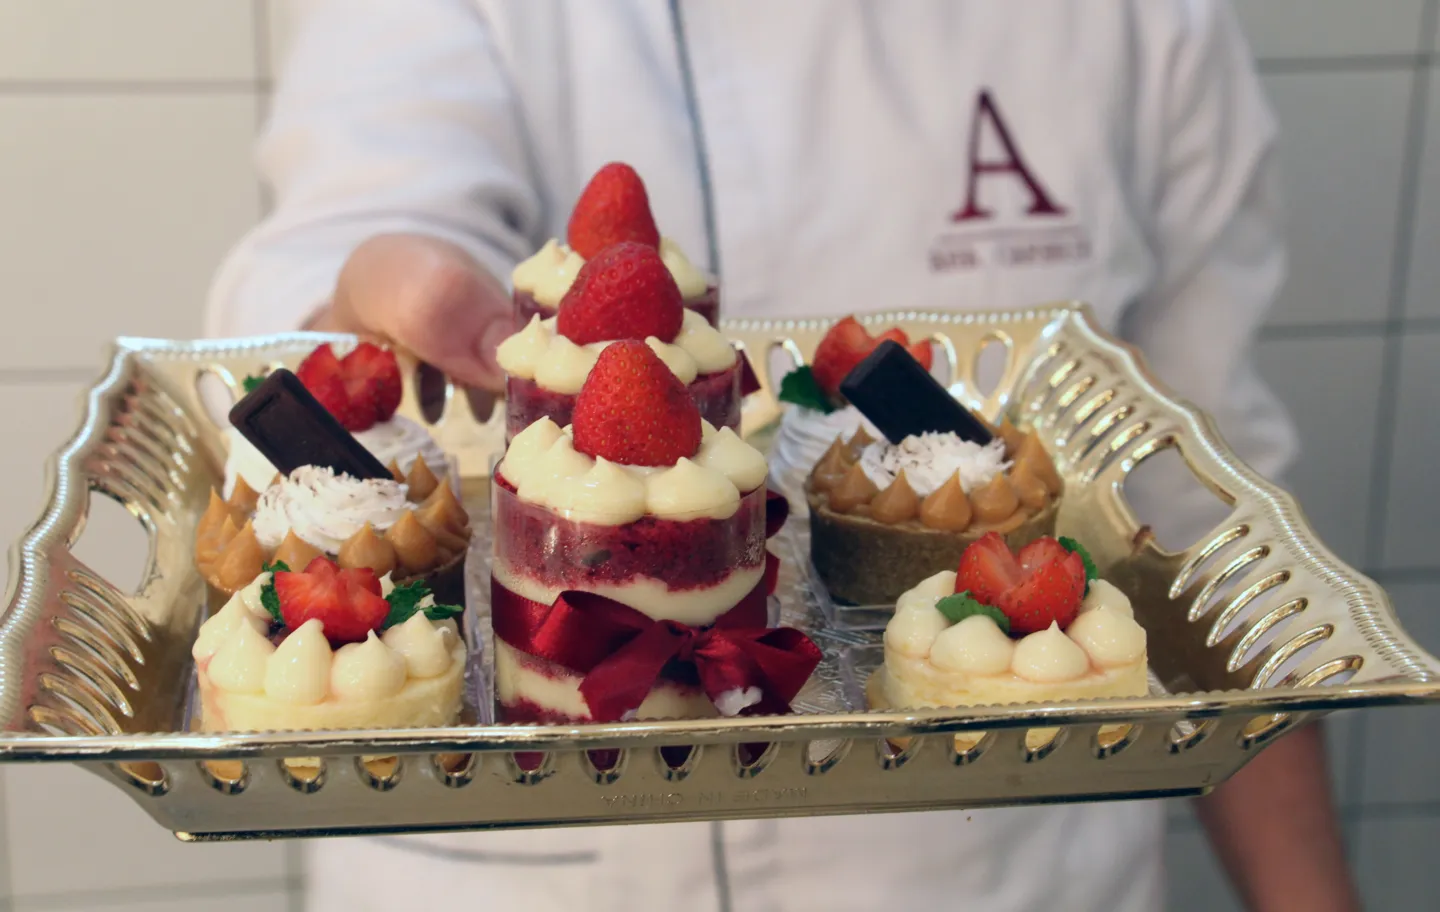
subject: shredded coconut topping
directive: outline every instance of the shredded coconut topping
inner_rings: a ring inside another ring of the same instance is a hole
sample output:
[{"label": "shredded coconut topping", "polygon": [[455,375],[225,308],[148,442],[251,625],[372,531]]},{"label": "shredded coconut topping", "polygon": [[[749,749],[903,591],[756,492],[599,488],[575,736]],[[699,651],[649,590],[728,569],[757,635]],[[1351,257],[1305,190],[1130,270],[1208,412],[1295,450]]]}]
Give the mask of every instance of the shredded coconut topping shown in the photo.
[{"label": "shredded coconut topping", "polygon": [[922,497],[936,490],[958,472],[962,489],[967,493],[986,484],[1011,465],[1005,459],[1004,441],[998,436],[985,446],[966,440],[953,433],[926,433],[921,435],[908,437],[895,445],[881,440],[870,444],[861,452],[860,464],[865,475],[881,490],[888,488],[903,469],[911,487]]}]

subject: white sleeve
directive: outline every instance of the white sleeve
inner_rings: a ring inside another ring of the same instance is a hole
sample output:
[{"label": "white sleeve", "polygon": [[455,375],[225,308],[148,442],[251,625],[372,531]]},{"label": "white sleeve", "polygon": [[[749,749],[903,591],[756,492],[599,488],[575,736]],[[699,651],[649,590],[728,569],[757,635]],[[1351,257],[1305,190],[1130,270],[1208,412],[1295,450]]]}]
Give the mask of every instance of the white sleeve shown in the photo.
[{"label": "white sleeve", "polygon": [[[1165,119],[1157,195],[1152,210],[1153,243],[1159,258],[1159,275],[1149,294],[1126,313],[1123,333],[1143,351],[1152,370],[1173,390],[1214,416],[1226,441],[1259,473],[1277,482],[1296,456],[1299,441],[1283,406],[1259,377],[1253,360],[1255,339],[1285,275],[1286,259],[1274,158],[1275,120],[1263,96],[1247,48],[1227,5],[1220,3],[1187,4],[1193,15],[1189,30],[1170,56],[1161,106]],[[1198,504],[1173,504],[1181,515],[1185,544],[1199,537],[1217,513]],[[1144,494],[1156,495],[1155,485],[1141,485]]]},{"label": "white sleeve", "polygon": [[513,92],[484,18],[471,0],[290,0],[271,6],[290,36],[268,121],[258,145],[258,168],[275,193],[275,209],[229,254],[214,282],[207,305],[206,332],[212,335],[250,334],[296,328],[330,293],[345,258],[359,243],[378,233],[416,231],[460,244],[505,283],[516,261],[532,252],[539,212]]}]

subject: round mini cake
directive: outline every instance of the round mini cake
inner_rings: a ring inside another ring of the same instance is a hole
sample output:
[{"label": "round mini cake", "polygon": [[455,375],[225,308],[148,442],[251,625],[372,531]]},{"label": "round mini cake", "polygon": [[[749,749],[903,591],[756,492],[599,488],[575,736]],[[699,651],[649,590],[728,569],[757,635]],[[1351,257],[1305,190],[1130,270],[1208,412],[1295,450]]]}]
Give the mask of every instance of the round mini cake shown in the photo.
[{"label": "round mini cake", "polygon": [[507,376],[506,397],[507,437],[511,438],[543,417],[561,426],[569,425],[577,395],[603,349],[616,340],[632,339],[646,342],[681,382],[705,419],[717,427],[739,427],[742,374],[739,354],[731,343],[697,312],[682,306],[680,292],[653,249],[640,244],[624,242],[605,249],[584,265],[554,317],[531,316],[525,328],[500,344],[496,358]]},{"label": "round mini cake", "polygon": [[[627,339],[605,348],[579,396],[572,428],[542,417],[515,436],[495,473],[492,493],[495,527],[492,579],[492,622],[495,638],[495,685],[498,716],[509,721],[554,722],[732,715],[748,710],[782,713],[819,660],[819,651],[795,630],[768,630],[767,461],[729,428],[718,429],[702,420],[681,384],[648,345]],[[720,669],[701,658],[745,652],[754,643],[771,658],[787,651],[797,656],[779,680],[771,676],[775,662],[732,661]],[[715,652],[703,645],[724,640],[727,648]]]},{"label": "round mini cake", "polygon": [[317,558],[301,570],[279,569],[261,573],[201,626],[193,647],[201,700],[202,732],[398,728],[454,725],[461,709],[466,649],[453,619],[462,612],[459,607],[437,605],[431,593],[418,583],[399,588],[365,568],[343,569],[325,558]]},{"label": "round mini cake", "polygon": [[641,179],[633,169],[622,163],[611,163],[597,171],[574,206],[567,230],[567,244],[552,238],[535,254],[518,265],[511,275],[517,327],[527,325],[535,315],[543,319],[553,316],[587,260],[606,247],[622,241],[640,242],[656,250],[677,286],[686,308],[698,313],[712,326],[718,326],[719,290],[716,282],[695,267],[676,242],[660,235],[649,207],[648,195]]},{"label": "round mini cake", "polygon": [[[359,442],[414,489],[426,486],[426,474],[443,479],[450,474],[449,458],[422,425],[395,413],[401,400],[402,385],[400,368],[393,351],[363,341],[340,358],[329,343],[317,347],[296,370],[297,378]],[[226,428],[227,453],[221,497],[233,498],[240,481],[254,491],[265,490],[276,478],[276,469],[237,428]],[[245,380],[247,391],[261,380],[253,377]]]},{"label": "round mini cake", "polygon": [[1148,691],[1146,633],[1134,618],[1129,600],[1118,588],[1094,576],[1080,547],[1067,539],[1039,538],[1015,554],[992,532],[967,549],[957,571],[940,571],[902,594],[884,634],[884,664],[868,680],[867,701],[873,709],[943,708],[1145,695]]},{"label": "round mini cake", "polygon": [[956,565],[966,547],[990,531],[1000,533],[1014,547],[1052,532],[1063,482],[1035,433],[1025,434],[1006,424],[988,444],[980,445],[951,433],[930,433],[905,438],[898,444],[872,440],[861,430],[847,441],[837,438],[806,478],[804,489],[810,513],[811,555],[814,567],[834,600],[857,605],[890,604],[917,582]]}]

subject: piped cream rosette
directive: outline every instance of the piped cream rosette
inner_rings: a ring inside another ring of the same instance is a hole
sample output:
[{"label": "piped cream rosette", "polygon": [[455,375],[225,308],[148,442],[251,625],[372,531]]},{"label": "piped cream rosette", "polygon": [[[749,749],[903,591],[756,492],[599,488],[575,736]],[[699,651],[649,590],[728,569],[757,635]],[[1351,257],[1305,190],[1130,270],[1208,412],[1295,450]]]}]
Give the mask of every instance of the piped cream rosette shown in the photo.
[{"label": "piped cream rosette", "polygon": [[[585,258],[560,241],[551,239],[535,254],[518,264],[511,275],[514,289],[531,295],[539,305],[550,310],[556,309],[586,262]],[[678,245],[668,238],[662,238],[659,247],[660,258],[675,281],[683,298],[689,301],[706,293],[709,283],[707,277],[694,266]]]}]

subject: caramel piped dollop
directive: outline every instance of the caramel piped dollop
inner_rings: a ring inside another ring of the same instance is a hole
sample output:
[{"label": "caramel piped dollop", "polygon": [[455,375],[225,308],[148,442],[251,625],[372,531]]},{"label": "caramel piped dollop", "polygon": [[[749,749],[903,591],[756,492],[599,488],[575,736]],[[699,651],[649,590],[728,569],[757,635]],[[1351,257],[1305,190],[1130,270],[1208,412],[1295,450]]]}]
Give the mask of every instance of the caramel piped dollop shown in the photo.
[{"label": "caramel piped dollop", "polygon": [[439,480],[425,461],[423,455],[418,455],[406,479],[408,487],[408,497],[413,502],[422,502],[432,494],[440,484]]},{"label": "caramel piped dollop", "polygon": [[408,574],[422,573],[436,566],[440,558],[440,550],[436,539],[419,521],[411,511],[405,511],[400,518],[385,534],[385,539],[394,549],[398,567]]},{"label": "caramel piped dollop", "polygon": [[1049,493],[1044,483],[1034,475],[1032,466],[1027,462],[1016,467],[1011,473],[1011,481],[1020,502],[1025,508],[1031,511],[1037,511],[1043,508],[1048,500]]},{"label": "caramel piped dollop", "polygon": [[857,463],[850,468],[842,479],[830,492],[829,503],[831,509],[839,513],[847,513],[855,511],[857,507],[869,504],[879,492],[877,487],[864,472],[861,466]]},{"label": "caramel piped dollop", "polygon": [[921,502],[902,469],[891,484],[879,493],[870,503],[870,514],[873,519],[886,524],[898,524],[914,518],[919,512]]},{"label": "caramel piped dollop", "polygon": [[250,583],[262,572],[266,557],[265,551],[260,544],[251,523],[247,522],[225,546],[220,555],[215,570],[215,575],[219,588],[231,592],[237,591]]},{"label": "caramel piped dollop", "polygon": [[1009,417],[1004,417],[995,433],[1004,440],[1007,458],[1013,459],[1026,438],[1026,434],[1009,421]]},{"label": "caramel piped dollop", "polygon": [[421,506],[416,512],[417,519],[437,540],[443,551],[453,554],[468,547],[469,539],[468,516],[455,498],[449,485],[441,484]]},{"label": "caramel piped dollop", "polygon": [[343,569],[370,568],[379,578],[394,571],[397,564],[397,556],[395,547],[385,539],[377,535],[370,524],[366,523],[362,528],[342,543],[337,556],[337,562]]},{"label": "caramel piped dollop", "polygon": [[860,452],[867,446],[875,441],[862,426],[856,430],[855,434],[850,439],[847,443],[847,449],[851,456],[852,461],[859,458]]},{"label": "caramel piped dollop", "polygon": [[[227,514],[223,520],[213,540],[215,550],[219,552],[224,550],[228,545],[239,534],[240,529],[234,521],[232,517]],[[249,526],[248,522],[244,525]]]},{"label": "caramel piped dollop", "polygon": [[250,487],[243,477],[237,477],[233,490],[228,502],[233,511],[238,511],[244,517],[250,516],[255,510],[259,500],[260,494]]},{"label": "caramel piped dollop", "polygon": [[220,496],[218,492],[212,488],[207,508],[200,518],[197,524],[197,541],[216,538],[224,522],[231,517],[229,506]]},{"label": "caramel piped dollop", "polygon": [[387,468],[396,482],[405,483],[406,479],[405,473],[401,469],[396,459],[392,459]]},{"label": "caramel piped dollop", "polygon": [[275,553],[274,560],[284,563],[291,570],[297,572],[303,571],[315,558],[322,555],[322,551],[299,537],[292,529],[287,534]]},{"label": "caramel piped dollop", "polygon": [[1058,495],[1063,487],[1063,482],[1053,463],[1036,434],[1032,433],[1024,438],[1013,460],[1014,464],[1012,471],[1027,470],[1042,482],[1050,494]]},{"label": "caramel piped dollop", "polygon": [[969,526],[973,515],[972,507],[960,483],[958,472],[923,500],[920,506],[919,515],[921,523],[928,528],[950,532],[962,532]]},{"label": "caramel piped dollop", "polygon": [[1019,505],[1018,496],[1014,488],[1003,473],[997,473],[988,484],[971,492],[970,497],[974,518],[978,522],[988,524],[997,524],[1013,516]]},{"label": "caramel piped dollop", "polygon": [[812,484],[815,489],[821,491],[829,491],[843,479],[854,461],[847,458],[846,446],[842,438],[838,436],[812,471]]}]

